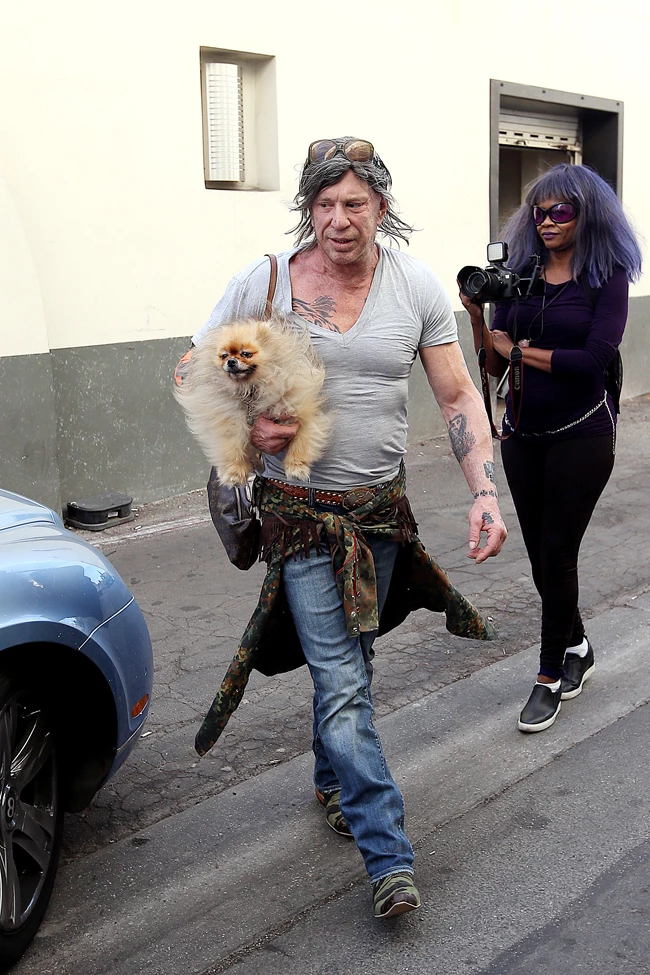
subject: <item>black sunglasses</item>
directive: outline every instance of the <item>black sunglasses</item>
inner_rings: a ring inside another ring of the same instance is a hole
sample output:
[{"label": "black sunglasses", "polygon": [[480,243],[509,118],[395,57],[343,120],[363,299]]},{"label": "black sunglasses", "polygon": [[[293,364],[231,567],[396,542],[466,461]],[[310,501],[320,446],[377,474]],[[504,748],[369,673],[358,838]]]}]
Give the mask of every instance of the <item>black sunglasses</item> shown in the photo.
[{"label": "black sunglasses", "polygon": [[540,226],[548,216],[553,223],[558,224],[565,224],[575,219],[578,213],[578,209],[575,204],[568,202],[562,202],[554,205],[547,209],[541,207],[535,204],[532,208],[533,219],[536,226]]}]

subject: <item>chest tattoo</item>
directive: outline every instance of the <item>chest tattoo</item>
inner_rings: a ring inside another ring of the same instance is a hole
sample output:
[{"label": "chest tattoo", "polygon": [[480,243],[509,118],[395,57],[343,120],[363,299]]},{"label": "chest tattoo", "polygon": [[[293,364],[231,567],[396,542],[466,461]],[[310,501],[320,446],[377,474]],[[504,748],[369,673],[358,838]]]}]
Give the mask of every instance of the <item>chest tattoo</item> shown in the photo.
[{"label": "chest tattoo", "polygon": [[292,304],[292,310],[302,317],[316,325],[335,332],[340,332],[339,328],[333,320],[336,310],[336,305],[334,299],[329,296],[323,295],[309,302],[294,297]]}]

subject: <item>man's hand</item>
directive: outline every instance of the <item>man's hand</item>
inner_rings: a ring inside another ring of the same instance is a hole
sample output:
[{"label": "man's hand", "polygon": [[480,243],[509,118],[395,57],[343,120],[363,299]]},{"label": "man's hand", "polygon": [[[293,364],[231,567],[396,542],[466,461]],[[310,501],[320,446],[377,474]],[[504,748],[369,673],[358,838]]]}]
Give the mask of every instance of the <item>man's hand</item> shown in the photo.
[{"label": "man's hand", "polygon": [[268,455],[275,455],[283,451],[294,438],[298,432],[299,424],[290,416],[271,417],[263,413],[256,421],[251,430],[250,441],[255,448]]},{"label": "man's hand", "polygon": [[[507,537],[507,530],[500,513],[498,504],[494,498],[479,497],[474,502],[469,514],[469,548],[468,557],[474,559],[477,564],[499,553]],[[482,530],[487,536],[486,544],[480,548],[480,538]]]}]

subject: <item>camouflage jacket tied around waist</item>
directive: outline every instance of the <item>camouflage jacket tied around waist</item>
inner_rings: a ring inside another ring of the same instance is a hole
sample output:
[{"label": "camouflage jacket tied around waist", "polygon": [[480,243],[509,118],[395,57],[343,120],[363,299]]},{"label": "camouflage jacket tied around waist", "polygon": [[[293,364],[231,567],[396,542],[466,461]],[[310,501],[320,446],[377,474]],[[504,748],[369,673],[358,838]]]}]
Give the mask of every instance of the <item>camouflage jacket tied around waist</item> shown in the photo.
[{"label": "camouflage jacket tied around waist", "polygon": [[[405,491],[406,475],[403,465],[397,477],[358,507],[346,513],[316,511],[305,502],[288,495],[279,485],[262,482],[259,505],[262,517],[262,557],[267,563],[267,570],[257,606],[245,630],[239,646],[195,739],[195,749],[202,756],[215,744],[240,701],[253,668],[268,676],[292,670],[306,663],[282,586],[282,566],[286,558],[309,558],[310,550],[329,550],[351,637],[375,629],[381,636],[401,623],[412,611],[422,608],[446,613],[446,627],[452,634],[486,641],[495,638],[494,626],[453,586],[445,572],[425,550],[417,534],[417,527]],[[374,565],[367,538],[370,534],[401,542],[386,601],[379,620]]]}]

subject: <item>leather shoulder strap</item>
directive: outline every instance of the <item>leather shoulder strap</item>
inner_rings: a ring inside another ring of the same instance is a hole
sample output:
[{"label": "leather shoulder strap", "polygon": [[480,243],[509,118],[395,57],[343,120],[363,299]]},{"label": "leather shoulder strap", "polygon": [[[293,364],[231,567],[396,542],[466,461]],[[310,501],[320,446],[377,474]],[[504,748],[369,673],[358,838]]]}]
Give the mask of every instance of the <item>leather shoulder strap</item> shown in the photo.
[{"label": "leather shoulder strap", "polygon": [[275,254],[266,254],[265,256],[269,258],[271,267],[269,285],[266,303],[265,316],[266,321],[272,316],[273,301],[275,293],[277,281],[277,258]]}]

